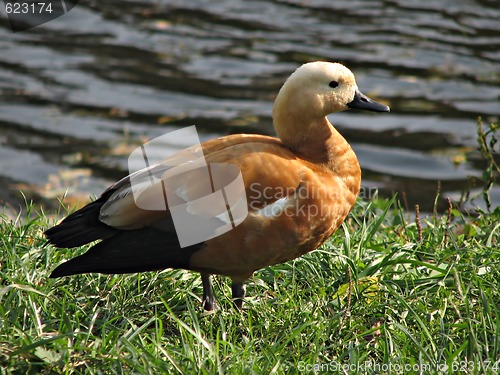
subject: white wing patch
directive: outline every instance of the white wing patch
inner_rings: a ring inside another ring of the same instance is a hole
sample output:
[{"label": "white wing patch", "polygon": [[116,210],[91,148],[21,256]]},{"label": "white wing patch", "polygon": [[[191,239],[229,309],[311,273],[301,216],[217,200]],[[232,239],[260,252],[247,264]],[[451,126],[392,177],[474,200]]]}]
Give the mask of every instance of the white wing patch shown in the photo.
[{"label": "white wing patch", "polygon": [[287,206],[287,204],[290,200],[296,198],[293,196],[291,197],[284,197],[279,199],[271,204],[268,205],[256,211],[256,214],[268,218],[274,218],[278,216],[284,211]]}]

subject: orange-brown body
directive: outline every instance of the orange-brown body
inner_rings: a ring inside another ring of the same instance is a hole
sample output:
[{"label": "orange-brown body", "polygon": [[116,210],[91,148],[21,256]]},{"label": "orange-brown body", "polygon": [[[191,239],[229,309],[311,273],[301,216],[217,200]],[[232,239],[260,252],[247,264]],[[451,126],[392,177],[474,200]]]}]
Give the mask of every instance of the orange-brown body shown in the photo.
[{"label": "orange-brown body", "polygon": [[[276,139],[262,136],[231,136],[217,140],[217,146],[224,144],[224,149],[213,152],[210,142],[205,149],[207,161],[230,163],[237,165],[241,170],[245,184],[249,213],[245,221],[234,229],[218,237],[207,241],[203,247],[191,257],[190,266],[195,270],[229,276],[234,280],[242,281],[251,276],[254,271],[266,266],[289,261],[315,249],[330,237],[342,223],[354,204],[360,188],[361,172],[356,156],[349,145],[339,133],[331,127],[332,133],[324,147],[330,150],[327,158],[317,152],[318,148],[314,147],[304,156],[296,154]],[[266,216],[259,213],[262,208],[287,195],[289,198],[285,209],[274,215]],[[319,158],[324,158],[324,162],[316,163]]]}]

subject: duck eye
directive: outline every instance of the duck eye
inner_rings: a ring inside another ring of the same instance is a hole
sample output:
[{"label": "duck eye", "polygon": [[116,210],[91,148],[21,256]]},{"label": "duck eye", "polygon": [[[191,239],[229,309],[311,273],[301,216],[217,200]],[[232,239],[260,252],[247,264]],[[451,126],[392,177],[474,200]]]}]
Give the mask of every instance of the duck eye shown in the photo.
[{"label": "duck eye", "polygon": [[329,84],[329,85],[331,88],[335,88],[339,86],[339,83],[336,81],[331,81]]}]

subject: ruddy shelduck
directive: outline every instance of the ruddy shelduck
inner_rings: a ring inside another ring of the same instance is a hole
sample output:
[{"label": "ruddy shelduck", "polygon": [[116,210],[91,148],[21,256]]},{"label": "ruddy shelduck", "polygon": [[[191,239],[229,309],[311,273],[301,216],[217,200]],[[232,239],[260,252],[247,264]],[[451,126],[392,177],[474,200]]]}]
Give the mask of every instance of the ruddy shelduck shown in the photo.
[{"label": "ruddy shelduck", "polygon": [[[291,260],[315,249],[327,240],[342,223],[354,205],[360,189],[361,171],[355,154],[349,144],[327,119],[328,114],[352,108],[377,112],[389,112],[389,107],[372,100],[359,91],[353,73],[340,63],[312,62],[301,66],[286,80],[275,100],[272,114],[274,127],[279,138],[260,135],[236,134],[215,139],[200,144],[207,163],[224,163],[233,165],[240,169],[246,194],[248,213],[245,219],[233,229],[206,241],[185,247],[180,247],[169,209],[142,210],[131,197],[131,177],[127,176],[110,187],[96,200],[70,215],[59,224],[44,232],[49,242],[57,247],[67,248],[78,247],[93,241],[101,240],[85,253],[58,266],[49,277],[57,277],[85,273],[119,274],[177,268],[200,272],[203,286],[203,307],[208,311],[216,308],[211,279],[212,274],[229,276],[232,281],[232,296],[236,305],[241,308],[245,292],[244,282],[258,269]],[[185,181],[176,181],[176,192],[180,200],[189,198],[198,189],[192,178]],[[161,162],[156,168],[168,169],[175,155]],[[142,193],[148,195],[147,187]]]}]

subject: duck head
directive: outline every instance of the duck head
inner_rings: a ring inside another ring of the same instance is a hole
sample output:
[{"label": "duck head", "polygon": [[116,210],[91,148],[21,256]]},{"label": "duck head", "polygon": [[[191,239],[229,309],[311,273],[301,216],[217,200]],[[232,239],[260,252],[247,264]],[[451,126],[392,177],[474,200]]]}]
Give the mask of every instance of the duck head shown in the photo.
[{"label": "duck head", "polygon": [[273,119],[275,128],[279,137],[286,142],[288,134],[313,130],[307,128],[324,125],[328,114],[349,109],[357,109],[378,112],[390,112],[389,107],[370,99],[359,91],[353,73],[342,64],[325,62],[311,62],[301,66],[288,78],[280,90],[274,104],[273,111]]}]

